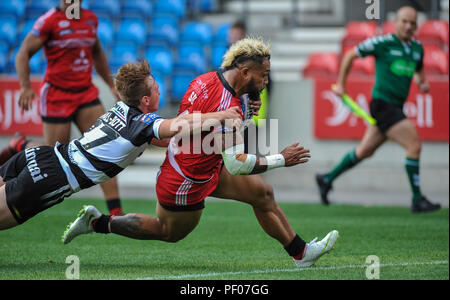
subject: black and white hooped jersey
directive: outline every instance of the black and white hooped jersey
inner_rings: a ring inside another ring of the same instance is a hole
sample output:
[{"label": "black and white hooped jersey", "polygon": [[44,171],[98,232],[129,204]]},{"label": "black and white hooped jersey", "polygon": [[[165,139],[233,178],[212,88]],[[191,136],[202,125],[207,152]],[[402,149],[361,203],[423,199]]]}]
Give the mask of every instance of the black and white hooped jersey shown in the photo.
[{"label": "black and white hooped jersey", "polygon": [[123,102],[118,102],[114,107],[98,119],[96,123],[80,138],[72,141],[68,144],[56,145],[55,151],[66,174],[72,188],[75,192],[106,181],[114,177],[118,174],[144,152],[150,141],[154,138],[159,139],[158,131],[163,119],[157,115],[152,113],[145,114],[133,107],[128,106]]}]

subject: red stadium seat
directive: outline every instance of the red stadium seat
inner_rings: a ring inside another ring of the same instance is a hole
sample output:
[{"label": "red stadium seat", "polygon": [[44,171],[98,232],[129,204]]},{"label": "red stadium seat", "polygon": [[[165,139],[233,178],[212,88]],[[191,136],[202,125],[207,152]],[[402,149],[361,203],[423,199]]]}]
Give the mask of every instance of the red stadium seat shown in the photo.
[{"label": "red stadium seat", "polygon": [[356,75],[361,76],[359,75],[366,76],[373,76],[375,73],[375,58],[371,56],[370,57],[360,58],[355,59],[353,63],[352,68],[350,71],[350,75]]},{"label": "red stadium seat", "polygon": [[369,38],[376,36],[378,32],[378,27],[377,22],[371,21],[351,21],[346,25],[344,37],[341,44],[342,49],[341,52],[343,55],[349,47],[354,47],[363,41]]},{"label": "red stadium seat", "polygon": [[303,76],[306,77],[315,78],[320,77],[333,78],[338,75],[339,67],[339,55],[336,53],[313,53],[308,57],[308,61],[306,66],[303,70]]},{"label": "red stadium seat", "polygon": [[396,29],[396,27],[395,22],[391,21],[387,21],[383,23],[382,28],[382,33],[383,35],[393,33],[395,33]]},{"label": "red stadium seat", "polygon": [[424,69],[426,74],[431,75],[445,75],[449,74],[449,57],[448,53],[441,49],[435,46],[425,46]]},{"label": "red stadium seat", "polygon": [[417,37],[424,45],[437,44],[442,48],[449,44],[449,23],[444,20],[427,20],[419,28]]}]

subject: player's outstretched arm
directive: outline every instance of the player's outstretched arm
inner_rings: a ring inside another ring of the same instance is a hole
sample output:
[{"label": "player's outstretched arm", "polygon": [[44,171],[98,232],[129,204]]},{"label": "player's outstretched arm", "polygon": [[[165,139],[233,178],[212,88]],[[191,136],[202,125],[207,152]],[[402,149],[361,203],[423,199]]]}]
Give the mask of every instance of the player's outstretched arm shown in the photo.
[{"label": "player's outstretched arm", "polygon": [[171,138],[176,135],[189,135],[198,131],[201,132],[202,128],[209,128],[224,125],[227,120],[239,125],[242,117],[239,108],[233,107],[225,111],[216,112],[203,114],[199,113],[187,114],[181,115],[173,119],[163,121],[159,128],[159,139]]},{"label": "player's outstretched arm", "polygon": [[[267,156],[260,156],[244,153],[245,147],[243,143],[243,139],[241,134],[236,132],[230,132],[222,134],[221,143],[223,150],[222,155],[225,166],[231,175],[250,175],[263,173],[276,168],[285,167],[290,167],[308,162],[311,156],[309,149],[306,149],[298,143],[296,143],[286,148],[279,154]],[[231,137],[232,139],[233,146],[227,147],[230,143]]]}]

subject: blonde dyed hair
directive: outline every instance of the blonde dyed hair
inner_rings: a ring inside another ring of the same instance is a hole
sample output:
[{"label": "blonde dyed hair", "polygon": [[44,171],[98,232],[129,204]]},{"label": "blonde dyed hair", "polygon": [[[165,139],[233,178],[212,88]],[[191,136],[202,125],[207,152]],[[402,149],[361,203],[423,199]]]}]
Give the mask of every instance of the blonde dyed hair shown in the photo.
[{"label": "blonde dyed hair", "polygon": [[136,63],[130,62],[120,67],[116,76],[115,81],[115,85],[116,89],[121,97],[121,100],[125,102],[128,106],[138,107],[140,103],[143,96],[149,96],[149,88],[148,79],[151,74],[151,69],[148,61],[144,59],[137,62]]},{"label": "blonde dyed hair", "polygon": [[259,62],[261,65],[264,59],[270,59],[271,54],[270,45],[265,43],[261,38],[256,38],[248,37],[244,39],[237,42],[231,46],[224,56],[221,68],[228,70],[238,67],[238,65],[242,64],[248,61]]}]

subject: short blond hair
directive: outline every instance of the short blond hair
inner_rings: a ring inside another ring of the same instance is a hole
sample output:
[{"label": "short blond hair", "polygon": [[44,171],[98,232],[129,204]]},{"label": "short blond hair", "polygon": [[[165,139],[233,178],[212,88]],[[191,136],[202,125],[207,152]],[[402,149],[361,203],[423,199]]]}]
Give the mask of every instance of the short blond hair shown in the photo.
[{"label": "short blond hair", "polygon": [[229,50],[225,53],[221,67],[226,70],[232,69],[236,67],[240,64],[250,61],[257,62],[261,64],[264,59],[270,59],[271,54],[270,45],[265,43],[261,38],[254,38],[248,37],[239,41],[232,45]]},{"label": "short blond hair", "polygon": [[130,62],[120,67],[117,73],[115,80],[115,85],[116,89],[121,97],[121,100],[125,102],[128,106],[138,107],[140,103],[143,96],[150,96],[149,93],[150,88],[148,83],[148,79],[151,74],[151,69],[148,61],[145,59],[135,63]]}]

